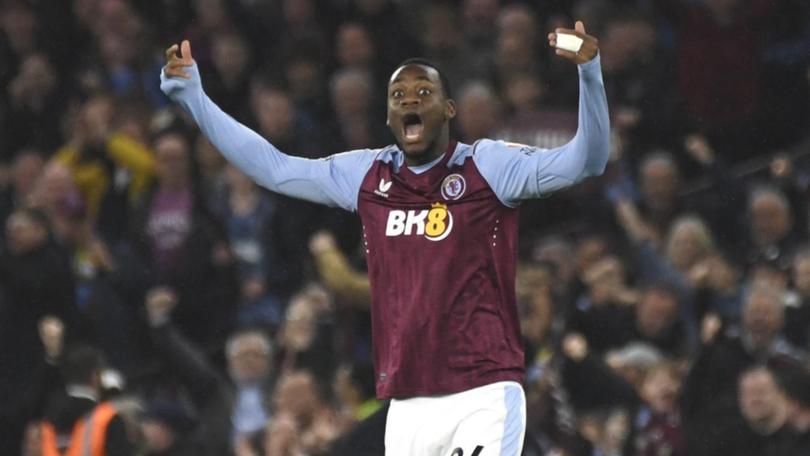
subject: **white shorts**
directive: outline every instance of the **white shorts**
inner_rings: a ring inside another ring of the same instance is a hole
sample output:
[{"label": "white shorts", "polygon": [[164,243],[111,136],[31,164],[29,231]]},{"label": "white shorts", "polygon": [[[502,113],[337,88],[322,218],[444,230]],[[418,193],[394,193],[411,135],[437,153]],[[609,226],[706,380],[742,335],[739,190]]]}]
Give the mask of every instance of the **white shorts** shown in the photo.
[{"label": "white shorts", "polygon": [[444,396],[420,397],[391,401],[387,419],[385,438],[385,456],[518,456],[521,451],[525,433],[526,413],[526,401],[522,386],[515,382],[507,381],[491,384],[465,391]]}]

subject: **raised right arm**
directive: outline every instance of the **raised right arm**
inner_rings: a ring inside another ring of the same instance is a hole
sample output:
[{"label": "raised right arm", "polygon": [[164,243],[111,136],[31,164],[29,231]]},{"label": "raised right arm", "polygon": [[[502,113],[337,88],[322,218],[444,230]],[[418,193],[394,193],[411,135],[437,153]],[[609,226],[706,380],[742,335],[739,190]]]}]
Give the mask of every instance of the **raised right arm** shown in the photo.
[{"label": "raised right arm", "polygon": [[[359,150],[333,155],[323,159],[313,160],[290,156],[283,153],[258,134],[238,122],[219,108],[204,92],[197,66],[191,58],[189,45],[183,42],[183,58],[166,56],[171,60],[161,73],[161,90],[191,115],[203,133],[216,148],[233,164],[259,184],[275,192],[327,205],[341,207],[347,210],[355,211],[360,186],[376,155],[372,150]],[[178,67],[185,67],[185,76],[178,75]]]}]

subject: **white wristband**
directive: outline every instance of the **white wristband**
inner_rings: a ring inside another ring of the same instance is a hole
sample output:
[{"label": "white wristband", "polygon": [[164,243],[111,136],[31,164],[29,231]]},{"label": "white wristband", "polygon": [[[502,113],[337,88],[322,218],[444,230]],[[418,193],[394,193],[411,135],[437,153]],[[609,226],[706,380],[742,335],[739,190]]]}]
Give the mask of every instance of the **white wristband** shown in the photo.
[{"label": "white wristband", "polygon": [[562,33],[557,33],[556,38],[556,48],[565,50],[576,53],[579,51],[584,40],[575,35]]}]

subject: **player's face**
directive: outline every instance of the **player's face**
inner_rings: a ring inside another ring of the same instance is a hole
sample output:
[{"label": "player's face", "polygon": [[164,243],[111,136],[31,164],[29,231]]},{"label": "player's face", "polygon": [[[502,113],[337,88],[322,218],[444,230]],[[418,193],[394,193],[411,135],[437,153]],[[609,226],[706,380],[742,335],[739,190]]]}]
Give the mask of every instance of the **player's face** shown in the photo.
[{"label": "player's face", "polygon": [[408,65],[396,69],[389,82],[388,99],[388,124],[398,144],[408,157],[416,158],[433,152],[438,138],[448,127],[448,120],[455,116],[455,105],[453,101],[446,98],[438,72],[432,68],[421,65]]}]

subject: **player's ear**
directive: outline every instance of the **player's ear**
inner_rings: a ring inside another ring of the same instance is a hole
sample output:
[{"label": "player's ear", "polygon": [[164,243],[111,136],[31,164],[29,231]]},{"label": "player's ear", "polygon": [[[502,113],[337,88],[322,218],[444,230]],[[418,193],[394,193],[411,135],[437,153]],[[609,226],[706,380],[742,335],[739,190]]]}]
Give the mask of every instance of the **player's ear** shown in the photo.
[{"label": "player's ear", "polygon": [[455,101],[451,99],[447,99],[445,103],[445,120],[449,120],[455,117],[456,115],[456,106]]}]

